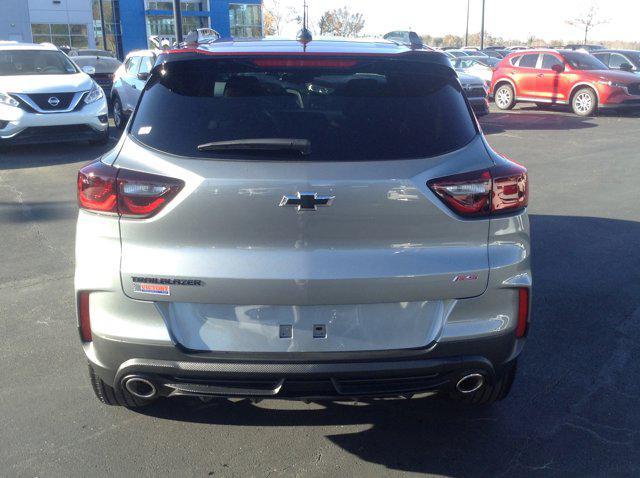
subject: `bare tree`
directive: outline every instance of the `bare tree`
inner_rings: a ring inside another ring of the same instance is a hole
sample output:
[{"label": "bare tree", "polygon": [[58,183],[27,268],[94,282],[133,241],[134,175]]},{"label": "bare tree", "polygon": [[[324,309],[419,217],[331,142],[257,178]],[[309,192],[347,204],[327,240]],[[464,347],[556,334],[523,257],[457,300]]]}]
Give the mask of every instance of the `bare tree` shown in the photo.
[{"label": "bare tree", "polygon": [[318,23],[321,35],[326,34],[346,37],[357,36],[363,30],[365,23],[364,17],[362,13],[351,13],[346,6],[341,8],[325,11]]},{"label": "bare tree", "polygon": [[597,26],[608,23],[609,19],[600,18],[598,9],[596,5],[592,4],[589,9],[585,11],[582,15],[571,20],[567,20],[566,23],[570,25],[584,30],[584,43],[586,44],[588,40],[588,36],[590,31]]},{"label": "bare tree", "polygon": [[264,32],[265,36],[274,35],[281,35],[281,27],[286,20],[286,16],[281,7],[280,0],[269,0],[264,2],[263,12]]}]

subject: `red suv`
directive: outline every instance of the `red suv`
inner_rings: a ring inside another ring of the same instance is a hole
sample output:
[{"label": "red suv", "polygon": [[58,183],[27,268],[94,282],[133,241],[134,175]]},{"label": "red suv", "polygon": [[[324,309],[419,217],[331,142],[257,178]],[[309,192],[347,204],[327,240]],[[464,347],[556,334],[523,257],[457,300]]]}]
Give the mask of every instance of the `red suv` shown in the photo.
[{"label": "red suv", "polygon": [[503,110],[512,109],[517,102],[533,102],[542,107],[552,104],[570,104],[575,114],[583,116],[595,114],[598,108],[640,108],[640,77],[631,73],[611,70],[599,60],[586,53],[567,50],[554,50],[542,49],[515,52],[505,57],[497,66],[492,79],[491,92],[498,107]]}]

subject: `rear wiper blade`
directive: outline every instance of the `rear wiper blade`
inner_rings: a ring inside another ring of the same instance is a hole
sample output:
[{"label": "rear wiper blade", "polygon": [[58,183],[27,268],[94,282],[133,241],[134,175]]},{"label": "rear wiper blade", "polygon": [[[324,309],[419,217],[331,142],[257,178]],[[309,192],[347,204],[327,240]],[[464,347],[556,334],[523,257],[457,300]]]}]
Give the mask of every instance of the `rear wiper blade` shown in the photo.
[{"label": "rear wiper blade", "polygon": [[201,144],[196,148],[200,151],[229,151],[236,150],[245,151],[249,150],[264,151],[281,151],[285,150],[292,151],[297,151],[303,155],[309,155],[311,152],[311,142],[307,139],[285,138],[257,138],[253,139],[242,139],[226,141],[219,141]]}]

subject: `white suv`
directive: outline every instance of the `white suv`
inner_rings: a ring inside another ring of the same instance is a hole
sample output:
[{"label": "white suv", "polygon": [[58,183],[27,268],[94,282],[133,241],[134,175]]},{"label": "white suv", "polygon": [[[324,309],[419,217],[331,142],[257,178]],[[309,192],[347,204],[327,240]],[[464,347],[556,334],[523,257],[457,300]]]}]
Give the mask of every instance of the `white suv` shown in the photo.
[{"label": "white suv", "polygon": [[106,143],[109,137],[108,126],[108,108],[104,92],[86,73],[82,71],[62,52],[52,45],[43,44],[4,43],[0,45],[0,145],[87,140],[94,143]]},{"label": "white suv", "polygon": [[137,50],[128,54],[124,62],[116,71],[113,78],[113,85],[111,91],[111,102],[115,126],[120,130],[124,128],[129,117],[134,110],[151,71],[155,63],[159,51],[153,50]]}]

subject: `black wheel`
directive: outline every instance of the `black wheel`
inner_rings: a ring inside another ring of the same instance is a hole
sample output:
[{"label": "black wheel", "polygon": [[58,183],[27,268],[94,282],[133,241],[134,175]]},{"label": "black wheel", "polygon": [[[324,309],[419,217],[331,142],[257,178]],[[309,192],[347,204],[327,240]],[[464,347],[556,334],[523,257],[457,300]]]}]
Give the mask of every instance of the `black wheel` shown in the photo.
[{"label": "black wheel", "polygon": [[596,113],[597,107],[597,97],[595,93],[591,88],[586,87],[580,89],[574,93],[571,103],[572,109],[574,113],[580,116],[590,116]]},{"label": "black wheel", "polygon": [[488,405],[501,400],[507,397],[509,393],[516,375],[517,367],[517,361],[514,361],[498,380],[493,384],[487,384],[475,392],[463,395],[458,393],[451,393],[450,398],[459,402],[472,405]]},{"label": "black wheel", "polygon": [[494,100],[499,109],[506,110],[510,110],[515,106],[516,102],[515,97],[515,93],[513,88],[510,84],[506,83],[498,87],[494,95]]},{"label": "black wheel", "polygon": [[102,403],[113,406],[123,406],[129,408],[136,408],[148,406],[156,400],[154,399],[147,400],[136,397],[126,390],[118,390],[108,385],[98,377],[93,368],[89,364],[89,375],[92,387],[96,396]]},{"label": "black wheel", "polygon": [[126,119],[125,115],[120,98],[117,96],[115,96],[112,102],[112,107],[114,123],[117,129],[120,130],[124,129],[126,123]]},{"label": "black wheel", "polygon": [[104,145],[108,144],[109,140],[109,129],[107,126],[107,128],[101,136],[95,139],[90,140],[89,143],[93,145]]}]

